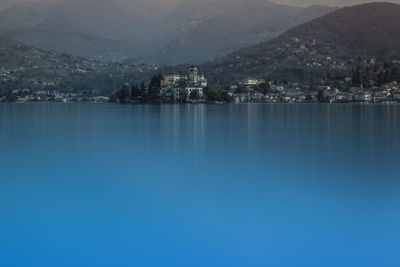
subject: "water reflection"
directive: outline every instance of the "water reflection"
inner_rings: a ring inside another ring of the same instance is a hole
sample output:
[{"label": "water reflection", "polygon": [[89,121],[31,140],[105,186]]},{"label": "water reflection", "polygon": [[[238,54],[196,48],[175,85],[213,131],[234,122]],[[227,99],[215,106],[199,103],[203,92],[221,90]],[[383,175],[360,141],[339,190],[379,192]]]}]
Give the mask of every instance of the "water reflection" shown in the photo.
[{"label": "water reflection", "polygon": [[0,104],[0,211],[2,215],[0,228],[0,265],[11,266],[375,266],[397,266],[400,262],[397,244],[400,236],[398,164],[400,143],[399,105],[172,105],[150,106],[114,105]]}]

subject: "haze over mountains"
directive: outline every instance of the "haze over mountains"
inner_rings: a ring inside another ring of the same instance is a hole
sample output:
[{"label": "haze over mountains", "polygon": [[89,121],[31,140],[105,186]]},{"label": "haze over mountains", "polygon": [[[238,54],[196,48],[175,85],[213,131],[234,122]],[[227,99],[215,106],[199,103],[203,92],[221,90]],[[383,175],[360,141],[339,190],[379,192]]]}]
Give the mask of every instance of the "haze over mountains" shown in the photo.
[{"label": "haze over mountains", "polygon": [[[71,54],[97,60],[133,63],[164,63],[169,64],[192,63],[200,63],[221,57],[231,52],[270,40],[293,27],[335,11],[338,8],[322,6],[297,7],[278,4],[267,0],[151,0],[47,0],[39,3],[27,3],[19,4],[0,12],[0,34],[5,36],[43,49]],[[304,0],[295,3],[299,5],[318,3],[318,0]],[[351,2],[335,0],[327,3],[345,4]],[[336,25],[336,20],[330,20],[325,27]],[[352,24],[351,18],[341,26],[347,28],[347,23]],[[290,4],[296,4],[290,0],[276,0],[276,2],[286,1]],[[367,19],[366,23],[373,21]]]},{"label": "haze over mountains", "polygon": [[[280,4],[305,7],[313,5],[338,6],[340,7],[345,6],[360,4],[364,3],[373,2],[375,1],[371,0],[273,0],[271,1]],[[41,0],[0,0],[0,10],[3,10],[17,4],[24,3],[41,2]],[[160,1],[168,5],[175,5],[184,1],[182,0],[172,0],[168,1]],[[400,0],[376,0],[375,2],[389,2],[400,3]],[[161,2],[157,0],[148,0],[148,2],[157,4]],[[59,1],[57,0],[46,0],[49,1]]]},{"label": "haze over mountains", "polygon": [[[344,80],[353,69],[362,66],[374,67],[385,62],[400,61],[400,5],[387,3],[373,3],[343,8],[295,27],[269,41],[241,49],[201,65],[200,70],[205,73],[210,80],[217,80],[223,83],[230,82],[251,76],[261,79],[284,79],[294,82],[306,82],[320,80]],[[93,90],[97,87],[106,93],[115,90],[127,82],[137,82],[148,79],[150,75],[160,72],[178,71],[187,66],[162,66],[129,64],[126,62],[121,64],[100,62],[42,50],[25,46],[15,41],[0,37],[0,66],[6,78],[7,88],[29,88],[33,85],[40,86],[44,82],[69,90]],[[98,43],[107,42],[108,48],[115,44],[117,51],[124,42],[127,50],[132,49],[130,41],[121,41],[99,37],[86,33],[79,33],[67,30],[63,32],[51,32],[58,38],[66,38],[66,42],[71,40],[72,36],[77,36],[90,42],[97,37]],[[208,12],[212,19],[206,21],[209,27],[200,27],[199,29],[215,28],[220,17]],[[170,23],[156,29],[167,40]],[[61,20],[56,19],[51,23],[45,25],[49,27],[74,26],[75,24],[62,23],[57,25]],[[319,6],[306,9],[290,9],[293,11],[319,9]],[[231,6],[236,11],[240,4]],[[148,36],[159,36],[149,31]],[[227,33],[222,41],[226,40],[231,33]],[[45,30],[37,32],[49,35]],[[193,1],[187,9],[192,10]],[[30,24],[22,24],[22,26],[29,28]],[[195,28],[205,22],[199,24],[193,23]],[[196,18],[192,12],[190,18]],[[87,51],[93,51],[93,45]],[[198,14],[205,14],[201,9]],[[168,16],[161,19],[168,21]],[[175,40],[175,35],[168,40]],[[271,3],[272,7],[280,6]],[[99,54],[103,47],[99,46]],[[260,29],[266,29],[261,24]],[[84,48],[84,42],[79,48]],[[176,52],[171,48],[171,54]],[[197,46],[200,52],[201,47]]]},{"label": "haze over mountains", "polygon": [[96,59],[120,61],[129,59],[133,62],[168,63],[195,63],[202,62],[264,40],[268,40],[296,25],[331,12],[333,8],[318,6],[303,8],[281,5],[263,0],[154,0],[150,1],[140,0],[49,0],[44,2],[20,4],[0,12],[0,34],[38,47]]},{"label": "haze over mountains", "polygon": [[296,27],[274,39],[230,54],[204,66],[209,75],[229,79],[243,78],[248,75],[266,78],[286,78],[293,81],[303,81],[312,78],[321,78],[328,74],[333,74],[347,68],[355,67],[361,63],[398,61],[400,57],[400,12],[400,5],[388,3],[373,3],[344,8]]},{"label": "haze over mountains", "polygon": [[[151,62],[154,56],[158,61],[169,63],[192,63],[204,62],[232,51],[270,39],[290,28],[316,17],[319,17],[330,12],[335,9],[319,6],[305,8],[291,7],[277,4],[263,0],[219,0],[215,1],[189,0],[180,5],[163,20],[162,24],[173,26],[164,32],[170,32],[161,40],[162,45],[156,47],[144,61]],[[186,14],[183,18],[181,14]]]},{"label": "haze over mountains", "polygon": [[356,5],[365,3],[376,2],[387,2],[400,3],[400,0],[273,0],[273,2],[274,2],[287,5],[300,6],[307,7],[305,6],[315,5],[336,6],[340,7]]}]

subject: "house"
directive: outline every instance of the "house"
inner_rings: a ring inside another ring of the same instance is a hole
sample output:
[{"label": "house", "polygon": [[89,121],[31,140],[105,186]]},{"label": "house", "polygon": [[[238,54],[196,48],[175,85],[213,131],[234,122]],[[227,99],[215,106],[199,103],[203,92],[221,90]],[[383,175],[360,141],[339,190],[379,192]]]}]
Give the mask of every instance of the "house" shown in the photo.
[{"label": "house", "polygon": [[161,87],[164,87],[168,85],[172,85],[177,84],[181,82],[184,82],[188,80],[188,76],[184,74],[168,74],[164,75],[162,80],[161,81]]},{"label": "house", "polygon": [[365,92],[361,91],[354,94],[354,101],[359,102],[371,102],[372,98],[372,94],[369,92]]},{"label": "house", "polygon": [[248,78],[243,80],[242,83],[247,86],[254,86],[258,84],[258,80],[254,78],[248,77]]},{"label": "house", "polygon": [[204,88],[208,87],[208,82],[204,74],[199,74],[198,68],[191,66],[186,73],[173,74],[168,74],[164,75],[161,84],[161,98],[165,101],[169,101],[178,102],[182,100],[183,93],[186,93],[187,99],[189,98],[191,93],[196,90],[199,92],[200,97],[203,97],[204,92]]}]

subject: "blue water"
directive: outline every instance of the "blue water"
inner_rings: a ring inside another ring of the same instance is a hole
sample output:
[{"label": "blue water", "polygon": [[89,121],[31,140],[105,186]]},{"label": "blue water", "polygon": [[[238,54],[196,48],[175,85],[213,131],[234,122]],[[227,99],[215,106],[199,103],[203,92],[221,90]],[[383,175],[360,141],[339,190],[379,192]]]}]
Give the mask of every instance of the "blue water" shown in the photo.
[{"label": "blue water", "polygon": [[338,266],[400,266],[400,105],[169,105],[153,106],[77,104],[0,104],[0,266],[48,267],[71,266]]}]

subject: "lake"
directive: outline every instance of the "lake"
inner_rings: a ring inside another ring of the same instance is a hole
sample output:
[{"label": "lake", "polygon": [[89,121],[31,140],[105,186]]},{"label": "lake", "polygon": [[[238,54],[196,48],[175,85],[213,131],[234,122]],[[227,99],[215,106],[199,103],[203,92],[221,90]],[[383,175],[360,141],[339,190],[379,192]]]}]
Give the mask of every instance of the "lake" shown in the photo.
[{"label": "lake", "polygon": [[30,103],[26,104],[0,104],[0,266],[48,267],[69,266],[334,266],[400,266],[400,105],[255,105],[135,105]]}]

